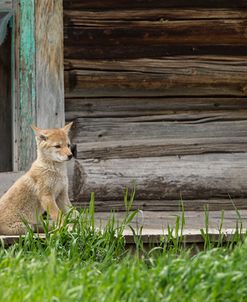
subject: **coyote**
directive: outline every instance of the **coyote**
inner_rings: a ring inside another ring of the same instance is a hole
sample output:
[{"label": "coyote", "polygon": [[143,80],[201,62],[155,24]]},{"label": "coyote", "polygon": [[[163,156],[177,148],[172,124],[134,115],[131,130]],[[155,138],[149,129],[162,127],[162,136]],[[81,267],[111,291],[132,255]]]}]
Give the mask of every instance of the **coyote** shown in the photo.
[{"label": "coyote", "polygon": [[34,131],[37,145],[37,158],[33,163],[29,171],[16,181],[13,185],[0,199],[0,234],[15,235],[24,234],[26,230],[25,222],[32,225],[37,223],[37,217],[39,217],[46,211],[54,222],[58,222],[60,218],[61,213],[67,213],[72,207],[68,195],[68,183],[66,162],[72,158],[72,153],[68,133],[73,123],[69,123],[62,128],[48,129],[44,130],[35,126],[31,126]]}]

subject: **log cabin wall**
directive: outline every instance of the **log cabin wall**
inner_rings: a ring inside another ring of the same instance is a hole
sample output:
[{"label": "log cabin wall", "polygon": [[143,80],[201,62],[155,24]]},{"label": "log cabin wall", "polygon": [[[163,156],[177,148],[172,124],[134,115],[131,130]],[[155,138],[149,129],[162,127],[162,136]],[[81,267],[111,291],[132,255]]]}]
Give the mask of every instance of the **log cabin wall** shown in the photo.
[{"label": "log cabin wall", "polygon": [[124,209],[123,196],[126,187],[136,186],[135,207],[151,210],[176,210],[182,195],[185,209],[202,210],[205,204],[209,204],[209,209],[233,209],[232,199],[238,208],[247,208],[247,43],[247,0],[169,0],[165,1],[155,0],[121,0],[117,1],[109,0],[96,1],[64,0],[64,59],[65,81],[65,111],[67,121],[74,120],[73,139],[78,147],[78,158],[75,165],[74,184],[74,201],[82,205],[87,205],[91,191],[95,192],[97,209],[102,211],[114,208],[120,210]]}]

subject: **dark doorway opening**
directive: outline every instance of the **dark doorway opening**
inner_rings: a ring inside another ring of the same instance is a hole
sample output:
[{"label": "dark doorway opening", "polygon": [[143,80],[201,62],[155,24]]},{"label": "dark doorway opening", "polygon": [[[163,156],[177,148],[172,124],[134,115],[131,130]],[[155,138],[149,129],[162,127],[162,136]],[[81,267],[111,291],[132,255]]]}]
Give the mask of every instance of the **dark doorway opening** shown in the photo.
[{"label": "dark doorway opening", "polygon": [[12,169],[12,107],[11,84],[11,31],[8,27],[6,36],[3,43],[0,46],[0,172],[11,171]]}]

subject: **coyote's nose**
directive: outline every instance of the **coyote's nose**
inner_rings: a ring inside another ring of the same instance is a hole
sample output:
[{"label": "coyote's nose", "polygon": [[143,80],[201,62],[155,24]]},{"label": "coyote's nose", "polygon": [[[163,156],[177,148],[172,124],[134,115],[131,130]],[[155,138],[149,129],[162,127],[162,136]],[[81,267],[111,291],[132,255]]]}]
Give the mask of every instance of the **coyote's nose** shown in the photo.
[{"label": "coyote's nose", "polygon": [[72,159],[73,155],[71,154],[72,155],[68,155],[68,160]]}]

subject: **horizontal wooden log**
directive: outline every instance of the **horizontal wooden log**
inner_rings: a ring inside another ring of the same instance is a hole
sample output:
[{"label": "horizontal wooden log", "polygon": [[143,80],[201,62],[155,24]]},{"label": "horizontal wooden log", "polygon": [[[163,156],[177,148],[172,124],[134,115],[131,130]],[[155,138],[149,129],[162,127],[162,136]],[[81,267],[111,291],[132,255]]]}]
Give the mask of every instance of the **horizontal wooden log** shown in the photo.
[{"label": "horizontal wooden log", "polygon": [[215,57],[183,57],[181,58],[168,58],[156,60],[146,59],[123,61],[84,61],[73,63],[74,69],[65,72],[65,81],[66,97],[112,97],[119,96],[123,97],[140,96],[223,96],[247,96],[247,67],[245,58]]},{"label": "horizontal wooden log", "polygon": [[197,97],[191,98],[186,97],[178,98],[175,97],[171,98],[148,98],[144,97],[140,98],[122,98],[118,97],[106,98],[86,98],[81,97],[77,98],[65,98],[65,111],[67,121],[82,117],[125,117],[149,115],[163,115],[174,114],[174,112],[189,111],[196,111],[200,114],[202,110],[209,111],[236,110],[243,109],[247,109],[247,98],[232,98],[210,97],[206,98],[202,97],[201,98]]},{"label": "horizontal wooden log", "polygon": [[[239,198],[232,200],[229,198],[218,198],[220,199],[197,200],[134,200],[131,210],[155,211],[181,211],[182,207],[182,203],[185,211],[204,211],[207,209],[210,211],[222,211],[238,209],[239,210],[247,209],[247,199]],[[123,212],[126,211],[125,205],[123,200],[101,201],[99,196],[98,200],[95,200],[95,212],[110,212],[111,210]],[[79,202],[73,202],[73,204],[76,208],[80,209],[89,207],[89,200]]]},{"label": "horizontal wooden log", "polygon": [[95,1],[86,0],[88,1],[74,0],[64,0],[64,10],[75,10],[73,9],[81,10],[88,10],[93,9],[97,10],[118,9],[142,9],[163,8],[191,8],[195,7],[200,8],[198,7],[211,8],[242,8],[247,7],[247,0],[234,0],[236,1],[228,0],[189,0],[191,1],[183,0],[168,0],[164,1],[156,0],[137,0],[131,1],[121,0],[117,1],[113,0]]},{"label": "horizontal wooden log", "polygon": [[[186,116],[186,114],[169,116],[147,116],[131,118],[80,118],[75,123],[75,127],[73,131],[73,141],[78,143],[112,141],[126,140],[165,139],[214,138],[231,137],[242,138],[247,137],[247,120],[240,120],[236,121],[236,117],[230,112],[225,116],[219,116],[205,112],[201,115],[191,114]],[[243,113],[242,118],[246,119],[246,113]]]},{"label": "horizontal wooden log", "polygon": [[167,73],[168,70],[173,70],[175,74],[181,74],[187,72],[187,74],[192,75],[198,70],[204,71],[205,75],[214,70],[216,72],[220,71],[231,72],[238,71],[242,73],[245,73],[247,69],[246,64],[247,56],[225,56],[211,55],[209,56],[180,56],[175,58],[167,56],[159,59],[151,59],[123,60],[111,61],[113,60],[93,60],[81,59],[83,60],[67,59],[64,60],[64,66],[66,71],[90,71],[94,72],[99,71],[117,71],[121,72],[126,71],[148,73]]},{"label": "horizontal wooden log", "polygon": [[229,195],[235,198],[246,198],[247,194],[247,168],[246,163],[247,157],[247,153],[231,154],[211,154],[192,156],[172,157],[160,157],[138,158],[99,160],[77,160],[75,165],[74,182],[74,202],[85,202],[89,200],[91,191],[95,193],[95,199],[101,201],[122,201],[126,188],[136,186],[136,194],[135,199],[144,201],[159,200],[180,200],[181,196],[184,200],[191,199],[215,199],[222,198],[227,199]]},{"label": "horizontal wooden log", "polygon": [[[124,21],[128,22],[135,21],[155,21],[166,22],[172,20],[180,20],[221,19],[247,19],[247,10],[242,8],[243,9],[211,9],[209,8],[205,9],[201,8],[193,9],[175,9],[171,8],[167,9],[159,9],[153,8],[148,10],[142,9],[144,10],[139,9],[133,10],[128,9],[114,10],[83,10],[83,12],[79,10],[64,10],[64,27],[75,26],[85,26],[89,24],[96,24],[103,21],[111,22],[112,26],[115,22]],[[110,26],[107,23],[106,26]]]},{"label": "horizontal wooden log", "polygon": [[226,51],[220,54],[224,54],[235,51],[235,55],[241,51],[241,47],[246,47],[245,38],[246,40],[246,19],[230,19],[217,20],[186,20],[170,21],[166,22],[162,21],[153,21],[111,22],[95,21],[85,22],[84,26],[70,26],[64,28],[64,50],[65,58],[82,59],[103,59],[132,58],[150,57],[155,58],[172,54],[193,54],[202,52],[207,53],[218,53],[220,48],[222,52],[222,45]]},{"label": "horizontal wooden log", "polygon": [[170,45],[164,44],[160,45],[156,45],[148,44],[144,47],[137,44],[122,44],[121,47],[114,46],[114,47],[106,45],[104,47],[98,46],[89,46],[85,44],[81,44],[80,46],[70,46],[66,43],[64,49],[65,58],[77,59],[104,60],[110,59],[114,60],[123,59],[155,58],[167,56],[193,55],[225,55],[234,56],[238,55],[245,56],[247,52],[247,46],[242,44],[241,45],[237,44],[207,45],[184,45],[178,44]]},{"label": "horizontal wooden log", "polygon": [[184,138],[178,139],[162,139],[130,140],[122,141],[122,140],[103,142],[81,143],[77,145],[77,158],[82,159],[95,158],[99,159],[120,158],[133,158],[155,156],[168,156],[173,155],[177,156],[197,154],[214,153],[240,153],[247,152],[247,138],[243,137],[239,138],[233,137],[227,137],[223,138],[209,138],[199,139],[201,138],[191,139]]}]

